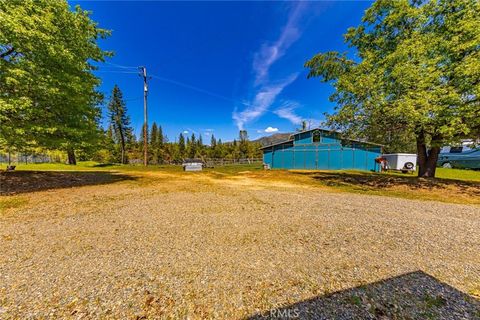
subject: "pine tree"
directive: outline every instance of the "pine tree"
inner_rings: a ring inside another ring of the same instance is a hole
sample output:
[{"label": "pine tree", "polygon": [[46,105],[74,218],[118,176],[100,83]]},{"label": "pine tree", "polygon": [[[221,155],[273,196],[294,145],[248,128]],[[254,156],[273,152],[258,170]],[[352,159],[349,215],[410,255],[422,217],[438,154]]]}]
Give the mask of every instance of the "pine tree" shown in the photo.
[{"label": "pine tree", "polygon": [[159,149],[158,132],[158,128],[156,122],[153,122],[150,132],[149,146],[151,161],[156,164],[159,162]]},{"label": "pine tree", "polygon": [[186,151],[185,139],[182,133],[180,133],[179,138],[178,144],[179,146],[179,157],[183,159],[185,157]]},{"label": "pine tree", "polygon": [[123,99],[123,96],[121,91],[117,85],[115,85],[112,91],[112,96],[108,105],[108,109],[110,121],[110,125],[113,129],[114,139],[119,146],[120,146],[121,154],[120,160],[123,165],[127,162],[126,154],[127,136],[132,135],[132,129],[130,126],[130,120],[127,114],[127,110],[126,105]]},{"label": "pine tree", "polygon": [[190,158],[195,158],[197,151],[197,143],[196,138],[194,133],[193,132],[189,141],[188,149],[188,153]]},{"label": "pine tree", "polygon": [[108,154],[108,158],[106,159],[108,162],[112,162],[116,160],[118,155],[116,153],[115,142],[113,129],[111,125],[109,125],[107,130],[105,134],[105,149],[107,150]]},{"label": "pine tree", "polygon": [[166,152],[165,147],[166,141],[167,141],[165,136],[163,135],[163,131],[161,126],[158,127],[157,142],[157,151],[158,157],[157,162],[159,163],[163,163],[165,159],[164,159]]},{"label": "pine tree", "polygon": [[210,145],[211,148],[215,148],[217,144],[217,142],[215,137],[212,133]]},{"label": "pine tree", "polygon": [[162,149],[166,141],[166,137],[163,134],[163,130],[161,126],[159,126],[158,129],[158,138],[157,136],[158,146],[161,150]]},{"label": "pine tree", "polygon": [[249,146],[248,135],[246,130],[240,130],[239,135],[239,149],[238,147],[239,153],[241,158],[244,158],[248,157],[249,151]]},{"label": "pine tree", "polygon": [[[145,147],[144,140],[144,135],[145,123],[142,127],[141,131],[139,135],[138,144],[137,142],[138,155],[135,157],[138,159],[143,159],[144,155],[144,145]],[[147,148],[149,144],[149,137],[147,133]]]}]

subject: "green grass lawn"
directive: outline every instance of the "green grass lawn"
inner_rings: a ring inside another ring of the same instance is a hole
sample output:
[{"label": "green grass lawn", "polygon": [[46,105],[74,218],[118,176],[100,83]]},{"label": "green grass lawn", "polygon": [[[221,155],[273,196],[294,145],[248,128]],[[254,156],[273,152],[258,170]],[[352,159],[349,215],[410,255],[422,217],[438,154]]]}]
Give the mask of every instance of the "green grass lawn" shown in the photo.
[{"label": "green grass lawn", "polygon": [[[173,171],[182,170],[181,166],[167,165],[160,165],[162,166],[152,165],[146,167],[142,165],[130,165],[108,164],[104,164],[92,161],[81,161],[74,165],[70,165],[62,163],[54,163],[24,164],[22,163],[16,164],[16,170],[21,171],[141,171],[157,171],[162,170]],[[1,163],[0,167],[2,170],[6,168],[6,163]]]},{"label": "green grass lawn", "polygon": [[[437,167],[436,172],[436,178],[441,179],[461,180],[464,181],[480,181],[480,170],[455,169],[451,169],[447,168]],[[417,174],[415,173],[406,174],[398,172],[391,171],[383,174],[392,175],[402,177],[408,177],[417,178]]]},{"label": "green grass lawn", "polygon": [[[94,171],[136,171],[140,172],[151,171],[168,171],[177,172],[182,171],[182,167],[178,165],[151,165],[147,167],[139,165],[102,164],[92,161],[78,162],[77,166],[58,163],[26,164],[17,164],[16,170],[47,171],[85,171],[89,170]],[[438,167],[436,173],[436,178],[469,181],[480,181],[480,170],[449,169]],[[203,171],[208,172],[217,172],[225,174],[235,174],[244,171],[258,171],[263,169],[260,164],[243,164],[241,165],[231,165],[221,166],[214,168],[208,168]],[[417,174],[406,174],[394,172],[383,173],[384,174],[415,179]],[[343,170],[341,171],[331,171],[334,172],[355,172],[357,171]],[[5,169],[6,164],[2,163],[0,168]]]},{"label": "green grass lawn", "polygon": [[437,178],[450,179],[462,180],[469,181],[480,181],[480,170],[473,170],[459,169],[437,168],[436,175]]},{"label": "green grass lawn", "polygon": [[[76,165],[69,165],[61,163],[45,163],[31,164],[33,163],[26,164],[22,163],[12,164],[16,166],[16,170],[39,171],[76,171],[95,170],[100,170],[102,165],[96,162],[92,161],[83,161],[85,162],[80,162]],[[3,171],[6,168],[7,164],[1,162],[0,167]],[[111,169],[113,166],[108,165]]]}]

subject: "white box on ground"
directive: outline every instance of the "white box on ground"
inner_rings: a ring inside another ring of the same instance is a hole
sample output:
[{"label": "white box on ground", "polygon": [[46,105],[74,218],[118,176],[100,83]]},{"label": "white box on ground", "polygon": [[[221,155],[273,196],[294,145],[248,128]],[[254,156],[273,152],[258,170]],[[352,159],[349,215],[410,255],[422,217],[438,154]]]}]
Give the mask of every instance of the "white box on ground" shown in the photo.
[{"label": "white box on ground", "polygon": [[203,167],[203,161],[200,159],[185,159],[182,164],[184,171],[202,171]]},{"label": "white box on ground", "polygon": [[395,153],[393,154],[383,154],[382,157],[386,159],[387,163],[387,169],[391,170],[410,171],[416,171],[417,156],[416,154],[400,153]]}]

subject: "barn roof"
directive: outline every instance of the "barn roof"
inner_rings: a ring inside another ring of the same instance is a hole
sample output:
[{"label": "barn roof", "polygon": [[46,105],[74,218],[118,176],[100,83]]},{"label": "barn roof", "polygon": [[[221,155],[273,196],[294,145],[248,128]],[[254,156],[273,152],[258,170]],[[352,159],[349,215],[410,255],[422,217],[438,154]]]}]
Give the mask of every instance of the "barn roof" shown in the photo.
[{"label": "barn roof", "polygon": [[[260,148],[261,150],[267,148],[278,145],[284,144],[288,142],[293,142],[294,140],[294,136],[308,132],[319,130],[324,132],[341,134],[341,132],[333,130],[330,130],[322,128],[314,128],[308,130],[296,132],[291,135],[289,139],[281,142],[276,143],[266,146],[264,146]],[[383,147],[385,145],[355,139],[345,138],[343,139],[355,142],[361,143],[378,146],[382,146]]]},{"label": "barn roof", "polygon": [[288,142],[293,142],[293,139],[288,139],[290,140],[287,140],[275,143],[259,148],[260,150],[263,149],[278,145],[284,144]]}]

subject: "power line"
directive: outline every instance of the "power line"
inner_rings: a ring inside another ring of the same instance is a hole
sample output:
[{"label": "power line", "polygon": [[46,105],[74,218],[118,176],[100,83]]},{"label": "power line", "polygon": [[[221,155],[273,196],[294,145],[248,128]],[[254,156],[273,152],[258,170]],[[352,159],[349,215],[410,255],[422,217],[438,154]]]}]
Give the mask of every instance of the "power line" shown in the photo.
[{"label": "power line", "polygon": [[94,72],[107,73],[119,73],[132,74],[136,74],[139,72],[130,71],[132,72],[128,71],[124,71],[110,70],[94,70]]},{"label": "power line", "polygon": [[143,97],[136,97],[138,98],[133,98],[125,99],[123,100],[127,102],[128,101],[135,101],[143,99]]},{"label": "power line", "polygon": [[115,67],[126,69],[138,69],[138,67],[130,66],[126,66],[105,61],[105,63],[111,65]]},{"label": "power line", "polygon": [[247,106],[251,106],[250,104],[243,102],[237,101],[227,97],[207,90],[194,86],[174,80],[154,75],[151,74],[150,76],[161,81],[166,82],[180,86],[186,88],[202,93],[221,99],[237,104],[241,104]]},{"label": "power line", "polygon": [[[127,102],[130,101],[135,101],[143,99],[143,95],[142,97],[130,98],[123,98],[123,101]],[[109,96],[107,98],[108,100],[112,100],[110,99],[113,97]]]},{"label": "power line", "polygon": [[[219,94],[199,87],[188,84],[175,80],[151,74],[150,77],[165,82],[195,91],[202,93],[227,101],[231,102],[235,104],[240,104],[246,106],[251,106],[251,104],[244,102],[235,100]],[[113,73],[136,74],[139,72],[129,71],[105,70],[97,70],[94,72]],[[134,68],[138,69],[138,67],[134,67],[118,65],[107,62],[106,63],[117,66],[120,68]]]}]

